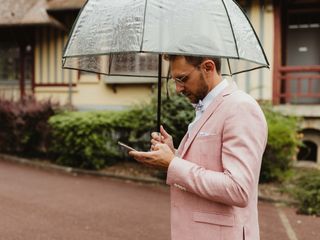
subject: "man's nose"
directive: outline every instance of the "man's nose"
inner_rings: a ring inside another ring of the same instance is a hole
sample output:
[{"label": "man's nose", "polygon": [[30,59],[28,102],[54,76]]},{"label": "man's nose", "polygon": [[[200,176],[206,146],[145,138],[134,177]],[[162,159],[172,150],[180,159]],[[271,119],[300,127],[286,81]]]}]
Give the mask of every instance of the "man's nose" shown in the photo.
[{"label": "man's nose", "polygon": [[181,85],[176,83],[175,85],[176,87],[176,91],[178,94],[182,92],[184,90],[184,86]]}]

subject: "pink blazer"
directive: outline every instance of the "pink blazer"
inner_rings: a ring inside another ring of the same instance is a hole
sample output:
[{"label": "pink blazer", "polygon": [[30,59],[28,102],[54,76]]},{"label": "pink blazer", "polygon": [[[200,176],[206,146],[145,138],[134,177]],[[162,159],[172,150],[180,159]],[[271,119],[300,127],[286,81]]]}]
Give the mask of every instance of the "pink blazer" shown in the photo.
[{"label": "pink blazer", "polygon": [[171,232],[172,240],[259,240],[259,231],[257,205],[257,199],[258,183],[262,157],[267,141],[267,125],[264,115],[256,101],[247,94],[237,89],[236,84],[231,84],[219,95],[213,101],[193,128],[190,136],[185,136],[181,142],[176,156],[170,164],[168,169],[167,182],[171,187]]}]

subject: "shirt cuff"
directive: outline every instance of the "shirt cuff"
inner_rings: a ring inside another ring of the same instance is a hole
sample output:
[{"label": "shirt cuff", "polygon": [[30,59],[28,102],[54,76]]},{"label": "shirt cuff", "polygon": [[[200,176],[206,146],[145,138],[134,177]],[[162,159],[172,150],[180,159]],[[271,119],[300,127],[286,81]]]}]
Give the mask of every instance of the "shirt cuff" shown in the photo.
[{"label": "shirt cuff", "polygon": [[176,170],[177,162],[183,160],[179,158],[180,157],[177,157],[177,156],[173,158],[169,165],[167,172],[167,178],[166,182],[168,185],[172,185],[174,182],[174,175],[176,174],[174,174]]}]

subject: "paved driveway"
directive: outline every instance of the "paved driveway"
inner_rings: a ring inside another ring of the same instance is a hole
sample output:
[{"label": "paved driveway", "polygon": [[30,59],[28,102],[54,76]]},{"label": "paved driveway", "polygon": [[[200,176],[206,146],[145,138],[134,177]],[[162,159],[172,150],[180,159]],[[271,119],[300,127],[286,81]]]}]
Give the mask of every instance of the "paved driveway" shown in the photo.
[{"label": "paved driveway", "polygon": [[[48,171],[0,160],[0,240],[52,240],[56,239],[77,240],[122,240],[126,239],[135,240],[170,240],[169,214],[169,192],[167,187],[134,183],[104,178],[85,176],[75,176],[54,171]],[[259,206],[260,210],[261,240],[295,240],[320,239],[320,229],[314,226],[320,226],[320,218],[305,217],[296,215],[293,209],[278,207],[273,204],[261,202]]]}]

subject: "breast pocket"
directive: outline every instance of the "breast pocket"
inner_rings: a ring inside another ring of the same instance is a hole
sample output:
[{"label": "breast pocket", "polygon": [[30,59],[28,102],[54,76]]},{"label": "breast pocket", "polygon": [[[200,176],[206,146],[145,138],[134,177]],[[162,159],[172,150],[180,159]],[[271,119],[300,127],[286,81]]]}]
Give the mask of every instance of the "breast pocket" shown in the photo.
[{"label": "breast pocket", "polygon": [[221,163],[221,146],[222,148],[221,135],[219,134],[212,134],[210,135],[203,136],[199,136],[194,140],[196,141],[199,148],[199,161],[203,167],[207,169],[219,171],[221,171],[222,168]]}]

